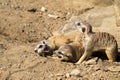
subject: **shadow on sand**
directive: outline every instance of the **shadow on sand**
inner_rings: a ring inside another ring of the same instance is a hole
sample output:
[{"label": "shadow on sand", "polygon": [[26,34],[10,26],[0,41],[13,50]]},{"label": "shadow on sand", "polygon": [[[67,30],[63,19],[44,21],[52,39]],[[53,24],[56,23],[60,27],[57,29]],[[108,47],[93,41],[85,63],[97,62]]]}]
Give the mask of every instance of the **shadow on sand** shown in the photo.
[{"label": "shadow on sand", "polygon": [[[94,52],[92,56],[95,57],[97,57],[103,60],[108,60],[108,59],[105,52],[101,52],[97,51],[98,52]],[[118,53],[119,55],[117,55],[117,60],[116,58],[117,62],[120,62],[120,50]]]}]

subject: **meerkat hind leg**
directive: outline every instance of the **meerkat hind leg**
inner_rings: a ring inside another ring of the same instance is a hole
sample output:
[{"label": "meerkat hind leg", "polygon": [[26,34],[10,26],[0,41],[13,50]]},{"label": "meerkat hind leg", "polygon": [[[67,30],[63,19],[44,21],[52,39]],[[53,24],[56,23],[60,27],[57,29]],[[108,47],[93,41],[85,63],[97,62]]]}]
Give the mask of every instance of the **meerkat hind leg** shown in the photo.
[{"label": "meerkat hind leg", "polygon": [[105,51],[107,56],[109,60],[109,62],[114,62],[116,59],[116,53],[115,53],[111,50],[107,50]]}]

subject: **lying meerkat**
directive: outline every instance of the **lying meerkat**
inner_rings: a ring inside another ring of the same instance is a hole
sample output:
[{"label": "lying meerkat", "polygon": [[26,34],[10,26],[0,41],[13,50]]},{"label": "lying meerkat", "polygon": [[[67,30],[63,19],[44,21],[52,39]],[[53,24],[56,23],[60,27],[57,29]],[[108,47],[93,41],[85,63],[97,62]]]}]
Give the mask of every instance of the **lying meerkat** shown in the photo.
[{"label": "lying meerkat", "polygon": [[59,60],[64,61],[77,62],[84,52],[84,48],[82,44],[82,38],[78,38],[80,39],[77,39],[77,43],[76,41],[72,43],[60,46],[58,50],[57,49],[52,57],[54,59],[55,59]]},{"label": "lying meerkat", "polygon": [[[43,40],[37,45],[35,49],[34,48],[35,53],[39,53],[37,54],[45,56],[44,55],[44,54],[47,55],[52,55],[54,50],[58,49],[61,45],[64,45],[72,42],[75,41],[75,37],[79,35],[79,34],[74,35],[76,34],[72,35],[74,36],[68,35],[64,35],[60,34],[62,35],[55,35],[51,37],[47,40]],[[72,33],[71,32],[71,34],[72,34]]]},{"label": "lying meerkat", "polygon": [[118,53],[118,45],[116,39],[115,40],[114,36],[110,35],[109,33],[103,32],[93,32],[92,30],[92,26],[88,23],[84,21],[85,22],[77,22],[76,24],[76,28],[82,32],[83,45],[85,50],[83,55],[82,56],[76,64],[78,64],[89,58],[92,54],[93,51],[96,51],[101,50],[99,51],[104,50],[105,50],[107,56],[110,62],[112,62],[116,60],[116,56]]}]

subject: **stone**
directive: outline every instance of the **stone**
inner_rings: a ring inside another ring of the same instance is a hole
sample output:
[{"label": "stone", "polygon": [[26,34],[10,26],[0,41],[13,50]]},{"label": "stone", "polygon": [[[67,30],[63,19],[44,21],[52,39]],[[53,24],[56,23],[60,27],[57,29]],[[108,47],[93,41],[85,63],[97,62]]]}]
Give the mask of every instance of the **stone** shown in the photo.
[{"label": "stone", "polygon": [[96,57],[94,58],[89,60],[85,62],[85,64],[90,65],[95,65],[97,60],[98,60],[98,57]]},{"label": "stone", "polygon": [[48,14],[49,17],[52,18],[56,19],[60,17],[59,16],[51,14]]},{"label": "stone", "polygon": [[107,68],[109,71],[118,72],[120,71],[120,66],[111,66]]},{"label": "stone", "polygon": [[56,76],[63,76],[63,73],[57,73]]},{"label": "stone", "polygon": [[41,11],[43,12],[47,11],[47,8],[43,7],[41,7]]},{"label": "stone", "polygon": [[57,79],[55,80],[62,80],[62,77],[57,77]]},{"label": "stone", "polygon": [[67,72],[65,75],[66,78],[69,78],[70,76],[69,72],[68,74]]},{"label": "stone", "polygon": [[76,69],[73,69],[70,74],[72,76],[79,76],[80,74],[80,70]]}]

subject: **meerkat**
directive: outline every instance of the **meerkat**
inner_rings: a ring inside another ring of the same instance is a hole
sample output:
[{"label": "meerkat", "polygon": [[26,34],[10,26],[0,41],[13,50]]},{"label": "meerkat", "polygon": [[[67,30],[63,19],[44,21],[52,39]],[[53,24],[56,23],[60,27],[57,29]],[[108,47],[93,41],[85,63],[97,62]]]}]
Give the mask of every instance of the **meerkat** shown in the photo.
[{"label": "meerkat", "polygon": [[[75,62],[73,63],[77,62],[84,52],[84,48],[82,44],[82,38],[80,37],[81,38],[76,37],[79,38],[75,40],[75,42],[68,44],[63,45],[59,47],[59,49],[55,51],[53,56],[51,57],[56,60],[57,59],[58,60],[70,62]],[[76,40],[77,40],[77,41],[76,42]]]},{"label": "meerkat", "polygon": [[[74,33],[70,33],[75,35],[69,35],[71,34],[65,35],[60,34],[62,35],[55,35],[46,40],[39,41],[41,42],[35,47],[34,52],[39,54],[40,55],[44,56],[49,54],[50,55],[52,55],[54,50],[58,49],[61,45],[69,44],[70,43],[74,41],[75,41],[75,37],[80,34],[76,34],[76,35]],[[45,54],[46,55],[44,55],[44,54]]]},{"label": "meerkat", "polygon": [[78,61],[76,64],[82,63],[83,61],[87,59],[91,56],[93,51],[99,51],[97,50],[101,51],[101,50],[105,51],[106,54],[110,62],[112,62],[116,60],[116,56],[118,53],[118,45],[116,40],[114,36],[108,33],[104,32],[93,32],[92,30],[92,26],[88,23],[85,21],[81,22],[76,22],[75,25],[76,23],[76,28],[82,33],[83,45],[85,50],[82,56]]}]

